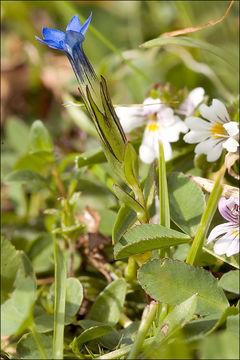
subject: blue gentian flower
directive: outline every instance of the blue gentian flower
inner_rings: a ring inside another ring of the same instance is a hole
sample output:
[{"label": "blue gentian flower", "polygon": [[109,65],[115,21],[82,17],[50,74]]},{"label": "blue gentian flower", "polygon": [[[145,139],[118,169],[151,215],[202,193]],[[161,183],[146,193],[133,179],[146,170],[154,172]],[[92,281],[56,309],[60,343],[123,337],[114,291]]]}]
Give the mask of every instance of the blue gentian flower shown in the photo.
[{"label": "blue gentian flower", "polygon": [[[107,88],[105,80],[103,76],[100,83],[94,71],[83,50],[82,44],[85,39],[85,35],[91,20],[92,14],[89,17],[82,26],[77,15],[72,18],[66,29],[66,33],[61,31],[44,27],[42,31],[43,40],[36,36],[36,38],[39,42],[48,46],[51,48],[63,51],[67,56],[72,66],[78,81],[80,85],[79,89],[84,102],[94,122],[101,140],[107,158],[112,157],[118,162],[123,163],[125,147],[127,140],[118,118],[113,107]],[[118,164],[113,166],[118,168]]]},{"label": "blue gentian flower", "polygon": [[94,100],[96,101],[100,98],[99,87],[99,83],[96,75],[82,48],[82,44],[85,39],[85,35],[86,33],[92,17],[92,12],[89,17],[82,26],[80,21],[77,15],[73,16],[68,25],[66,29],[66,33],[61,31],[44,27],[42,31],[43,40],[36,36],[35,37],[39,42],[48,46],[51,48],[60,50],[64,51],[70,61],[75,73],[81,87],[81,93],[82,97],[86,97],[86,85],[90,88]]}]

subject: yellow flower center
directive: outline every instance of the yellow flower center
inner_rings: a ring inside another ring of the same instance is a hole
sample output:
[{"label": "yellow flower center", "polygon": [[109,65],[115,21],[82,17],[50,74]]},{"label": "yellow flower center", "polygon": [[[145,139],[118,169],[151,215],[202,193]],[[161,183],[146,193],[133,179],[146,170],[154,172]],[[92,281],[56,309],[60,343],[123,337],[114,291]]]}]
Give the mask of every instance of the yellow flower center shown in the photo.
[{"label": "yellow flower center", "polygon": [[159,130],[159,128],[158,124],[154,123],[150,123],[147,127],[149,132],[154,132],[158,130]]},{"label": "yellow flower center", "polygon": [[223,126],[223,124],[215,124],[211,129],[211,133],[214,138],[220,138],[222,137],[220,136],[225,134],[225,130]]},{"label": "yellow flower center", "polygon": [[239,236],[239,232],[235,230],[231,230],[232,234],[236,236],[235,237]]}]

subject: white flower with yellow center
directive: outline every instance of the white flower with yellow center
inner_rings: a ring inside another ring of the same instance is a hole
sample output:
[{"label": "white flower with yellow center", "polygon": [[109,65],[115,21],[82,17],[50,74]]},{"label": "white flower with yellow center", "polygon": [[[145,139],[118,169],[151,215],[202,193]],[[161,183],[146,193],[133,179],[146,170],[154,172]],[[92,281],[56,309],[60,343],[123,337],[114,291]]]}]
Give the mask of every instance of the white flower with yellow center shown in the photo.
[{"label": "white flower with yellow center", "polygon": [[128,108],[116,107],[115,110],[123,127],[124,131],[129,132],[135,128],[142,126],[146,121],[147,123],[143,136],[143,140],[139,150],[140,159],[146,163],[150,163],[159,156],[159,141],[161,141],[163,145],[165,159],[166,161],[170,159],[172,155],[171,142],[176,142],[179,138],[180,131],[186,133],[188,129],[186,125],[179,117],[174,115],[174,110],[161,103],[161,99],[155,99],[148,97],[143,103],[144,106],[138,107],[132,107]]},{"label": "white flower with yellow center", "polygon": [[207,154],[207,161],[212,162],[217,160],[225,147],[228,152],[236,152],[239,145],[237,140],[239,133],[238,123],[230,121],[229,115],[225,106],[222,102],[214,98],[211,106],[209,106],[202,104],[199,109],[200,113],[207,121],[197,117],[188,117],[185,122],[191,131],[184,136],[184,141],[188,143],[200,143],[195,148],[195,154]]}]

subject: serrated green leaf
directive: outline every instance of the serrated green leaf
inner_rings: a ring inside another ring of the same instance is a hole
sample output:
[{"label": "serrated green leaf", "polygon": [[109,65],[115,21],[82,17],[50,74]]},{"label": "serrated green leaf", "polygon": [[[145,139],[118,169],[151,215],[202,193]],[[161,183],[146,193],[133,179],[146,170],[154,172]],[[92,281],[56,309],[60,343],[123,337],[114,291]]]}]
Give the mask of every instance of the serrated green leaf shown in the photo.
[{"label": "serrated green leaf", "polygon": [[113,326],[118,322],[121,315],[126,293],[126,282],[123,278],[119,278],[108,285],[99,295],[93,305],[91,309],[90,318],[91,320],[95,320]]},{"label": "serrated green leaf", "polygon": [[117,243],[114,250],[115,258],[118,259],[124,258],[133,255],[171,246],[189,242],[192,239],[187,235],[179,232],[156,224],[143,224],[135,227],[127,232]]},{"label": "serrated green leaf", "polygon": [[102,163],[106,162],[106,158],[104,153],[102,149],[99,147],[100,148],[93,149],[83,153],[77,156],[75,162],[78,168],[82,168],[81,167],[90,165]]},{"label": "serrated green leaf", "polygon": [[53,151],[53,145],[52,140],[49,133],[47,129],[40,120],[36,120],[32,125],[30,130],[29,141],[28,149],[29,153],[34,153],[43,152],[52,153]]},{"label": "serrated green leaf", "polygon": [[239,275],[239,270],[233,270],[224,274],[219,281],[219,287],[220,285],[223,289],[233,293],[238,294],[240,293],[239,288],[240,287],[239,280],[240,280]]},{"label": "serrated green leaf", "polygon": [[176,224],[180,228],[185,232],[191,236],[194,236],[196,232],[201,219],[201,217],[205,207],[205,201],[203,193],[200,188],[187,177],[183,174],[179,173],[170,173],[167,178],[168,180],[168,185],[170,206],[170,210],[171,218]]},{"label": "serrated green leaf", "polygon": [[125,203],[128,207],[132,208],[137,214],[140,213],[144,212],[144,210],[142,206],[128,193],[122,189],[119,185],[115,184],[114,183],[113,190],[115,194],[121,202]]},{"label": "serrated green leaf", "polygon": [[[220,48],[214,45],[208,43],[201,40],[188,37],[180,36],[176,36],[178,37],[159,37],[152,40],[146,42],[139,47],[142,47],[146,48],[159,47],[169,45],[175,45],[201,49],[210,52],[224,60],[228,65],[229,63],[229,57],[227,57],[225,51],[224,51]],[[230,56],[231,60],[230,62],[235,68],[236,64],[232,61],[234,57],[235,56]]]},{"label": "serrated green leaf", "polygon": [[218,285],[217,279],[210,273],[204,269],[195,267],[176,260],[168,259],[156,259],[146,263],[139,269],[138,276],[139,281],[144,290],[154,299],[174,306],[184,301],[191,296],[198,293],[198,298],[197,313],[203,315],[212,314],[216,313],[221,314],[229,305],[228,301],[222,289]]},{"label": "serrated green leaf", "polygon": [[31,278],[29,277],[24,280],[20,284],[13,292],[11,298],[4,303],[1,307],[2,322],[1,323],[1,335],[18,335],[29,327],[32,323],[32,311],[35,300],[36,282]]},{"label": "serrated green leaf", "polygon": [[[35,339],[32,333],[28,333],[23,335],[17,344],[17,352],[20,358],[23,359],[43,359],[43,355],[40,351]],[[44,349],[47,358],[51,359],[52,357],[52,335],[50,334],[38,334],[39,339]]]}]

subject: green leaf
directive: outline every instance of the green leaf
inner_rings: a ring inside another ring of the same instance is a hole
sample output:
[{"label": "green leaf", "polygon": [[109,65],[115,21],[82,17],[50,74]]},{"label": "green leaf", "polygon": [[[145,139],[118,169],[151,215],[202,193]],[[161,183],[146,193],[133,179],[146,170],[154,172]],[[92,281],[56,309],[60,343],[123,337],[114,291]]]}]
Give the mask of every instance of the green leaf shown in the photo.
[{"label": "green leaf", "polygon": [[129,207],[125,204],[123,203],[120,208],[118,212],[116,220],[114,224],[112,235],[112,240],[115,245],[127,230],[129,228],[135,223],[137,219],[136,212],[134,211]]},{"label": "green leaf", "polygon": [[[32,333],[28,333],[23,335],[17,344],[17,353],[21,359],[43,359],[42,354],[39,349],[35,339]],[[38,334],[39,339],[43,347],[48,359],[52,359],[52,335],[48,334]]]},{"label": "green leaf", "polygon": [[14,170],[31,170],[35,172],[40,173],[46,171],[46,162],[43,156],[41,155],[44,155],[40,152],[41,153],[27,154],[25,155],[20,158],[14,166]]},{"label": "green leaf", "polygon": [[204,269],[191,266],[179,261],[170,259],[156,259],[146,263],[139,269],[138,276],[139,281],[144,290],[154,299],[174,306],[179,304],[194,294],[198,293],[197,313],[203,315],[212,314],[216,313],[221,314],[229,305],[228,301],[222,289],[218,285],[217,279],[210,273]]},{"label": "green leaf", "polygon": [[68,278],[66,282],[66,300],[65,311],[66,315],[71,316],[75,316],[78,311],[81,305],[83,298],[83,289],[82,285],[78,279],[76,278]]},{"label": "green leaf", "polygon": [[30,130],[29,141],[29,145],[28,147],[29,153],[33,153],[44,152],[52,153],[53,151],[53,145],[52,140],[49,133],[47,129],[40,120],[36,120],[32,125]]},{"label": "green leaf", "polygon": [[225,290],[233,293],[238,294],[240,293],[239,290],[239,270],[233,270],[224,274],[219,281],[219,286],[220,286]]},{"label": "green leaf", "polygon": [[137,154],[133,146],[130,142],[128,142],[125,147],[124,160],[124,169],[125,175],[127,182],[132,189],[140,190],[139,189],[140,187],[138,175],[138,159]]},{"label": "green leaf", "polygon": [[77,156],[75,162],[78,168],[84,167],[85,166],[97,164],[106,162],[106,158],[102,148],[98,147],[100,148],[93,149],[83,153]]},{"label": "green leaf", "polygon": [[233,306],[229,306],[229,307],[225,309],[216,323],[207,333],[206,336],[212,333],[213,332],[223,324],[229,316],[231,316],[239,314],[239,310],[238,308]]},{"label": "green leaf", "polygon": [[20,260],[19,253],[14,247],[9,240],[2,236],[1,241],[1,303],[2,303],[8,298],[9,294],[13,289],[14,288],[14,284],[19,266]]},{"label": "green leaf", "polygon": [[118,259],[124,258],[133,255],[171,246],[189,242],[191,240],[189,236],[185,234],[179,232],[156,224],[144,224],[133,227],[133,229],[128,231],[117,243],[114,250],[115,258]]},{"label": "green leaf", "polygon": [[53,259],[53,247],[52,240],[51,236],[47,234],[43,234],[38,237],[37,238],[32,245],[28,253],[28,256],[31,261],[33,268],[36,273],[41,273],[46,272],[50,270],[53,270],[54,266]]},{"label": "green leaf", "polygon": [[151,345],[144,355],[148,358],[151,358],[151,354],[153,354],[162,344],[167,342],[169,338],[175,334],[191,320],[196,311],[198,297],[196,293],[189,298],[175,307],[165,318],[161,323],[161,324],[158,328],[152,344]]},{"label": "green leaf", "polygon": [[137,214],[140,213],[144,212],[144,210],[142,206],[128,193],[122,189],[119,185],[115,184],[114,183],[113,190],[118,199],[124,203],[129,207],[133,209]]},{"label": "green leaf", "polygon": [[1,335],[18,335],[29,327],[32,323],[32,313],[33,307],[35,300],[35,296],[36,286],[35,282],[32,278],[28,277],[13,291],[11,298],[4,303],[1,307],[2,320],[1,327]]},{"label": "green leaf", "polygon": [[109,174],[103,166],[96,164],[91,167],[91,170],[98,179],[112,192],[113,192],[113,185],[115,182],[115,181]]},{"label": "green leaf", "polygon": [[231,63],[232,66],[236,67],[236,63],[233,60],[234,56],[229,56],[231,57],[226,56],[226,52],[222,49],[216,46],[203,41],[198,39],[194,39],[189,37],[178,36],[176,37],[161,37],[148,41],[141,45],[139,46],[141,47],[148,48],[164,46],[169,45],[175,45],[201,49],[210,52],[224,60],[227,64]]},{"label": "green leaf", "polygon": [[143,193],[146,200],[146,205],[148,209],[152,204],[154,198],[155,190],[155,178],[156,174],[155,167],[155,163],[153,162],[150,167],[146,178],[144,182]]},{"label": "green leaf", "polygon": [[41,175],[34,171],[30,170],[17,170],[7,175],[7,177],[3,180],[7,183],[18,183],[23,184],[32,185],[35,187],[44,187],[48,186],[48,184],[45,178]]},{"label": "green leaf", "polygon": [[23,154],[26,152],[27,148],[27,141],[29,133],[29,129],[27,125],[22,121],[16,117],[11,117],[7,119],[6,126],[6,131],[7,143],[19,154]]},{"label": "green leaf", "polygon": [[48,332],[53,330],[54,326],[54,318],[52,314],[42,314],[38,316],[37,315],[34,319],[34,322],[36,327],[36,331],[40,333],[43,333]]},{"label": "green leaf", "polygon": [[123,278],[119,278],[108,285],[99,295],[96,300],[93,304],[90,315],[90,319],[98,321],[113,326],[118,322],[121,315],[126,293],[126,282]]},{"label": "green leaf", "polygon": [[78,337],[74,338],[73,342],[69,345],[71,346],[74,353],[78,353],[81,349],[84,344],[90,341],[100,337],[112,331],[112,327],[108,325],[101,325],[97,326],[94,326],[87,329],[81,333]]},{"label": "green leaf", "polygon": [[168,185],[170,206],[170,210],[171,218],[178,227],[188,234],[193,237],[196,232],[201,219],[201,217],[205,207],[205,201],[203,193],[199,187],[186,176],[180,173],[170,173],[167,178],[168,178]]}]

